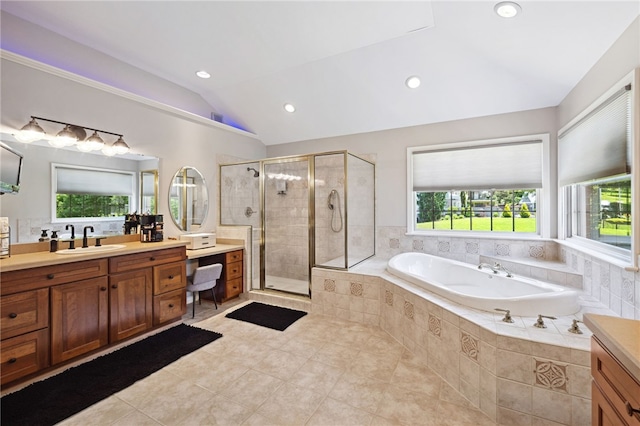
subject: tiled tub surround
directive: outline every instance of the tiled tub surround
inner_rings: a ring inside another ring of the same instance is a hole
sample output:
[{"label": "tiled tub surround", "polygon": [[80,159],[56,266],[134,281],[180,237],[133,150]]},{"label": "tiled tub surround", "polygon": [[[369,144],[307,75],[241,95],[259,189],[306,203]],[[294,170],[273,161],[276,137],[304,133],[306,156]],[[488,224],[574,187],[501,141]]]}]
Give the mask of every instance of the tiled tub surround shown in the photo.
[{"label": "tiled tub surround", "polygon": [[379,326],[429,365],[440,376],[492,419],[501,424],[511,425],[559,424],[580,426],[590,423],[590,387],[589,330],[582,326],[584,334],[578,335],[567,332],[574,318],[580,318],[585,311],[614,315],[587,294],[581,300],[583,307],[577,315],[546,321],[548,329],[539,329],[532,326],[536,318],[514,317],[516,323],[510,324],[501,321],[502,315],[467,308],[430,293],[385,272],[386,259],[374,258],[348,271],[331,271],[314,267],[312,275],[312,311],[332,317]]}]

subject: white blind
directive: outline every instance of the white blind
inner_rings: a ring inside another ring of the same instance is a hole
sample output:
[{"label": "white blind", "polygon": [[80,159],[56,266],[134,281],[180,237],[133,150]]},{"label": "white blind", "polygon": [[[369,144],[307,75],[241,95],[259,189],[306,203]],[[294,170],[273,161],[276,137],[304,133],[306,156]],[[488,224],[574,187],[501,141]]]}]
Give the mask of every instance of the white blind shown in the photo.
[{"label": "white blind", "polygon": [[417,152],[413,154],[412,160],[413,174],[413,191],[481,190],[486,189],[527,189],[542,188],[542,140],[530,141],[472,147]]},{"label": "white blind", "polygon": [[133,174],[114,171],[109,171],[93,169],[85,169],[61,167],[57,166],[56,171],[57,193],[66,194],[107,195],[132,195],[133,191]]},{"label": "white blind", "polygon": [[629,173],[631,169],[630,163],[631,159],[631,94],[630,85],[615,94],[580,121],[559,136],[559,151],[558,170],[559,182],[561,186]]}]

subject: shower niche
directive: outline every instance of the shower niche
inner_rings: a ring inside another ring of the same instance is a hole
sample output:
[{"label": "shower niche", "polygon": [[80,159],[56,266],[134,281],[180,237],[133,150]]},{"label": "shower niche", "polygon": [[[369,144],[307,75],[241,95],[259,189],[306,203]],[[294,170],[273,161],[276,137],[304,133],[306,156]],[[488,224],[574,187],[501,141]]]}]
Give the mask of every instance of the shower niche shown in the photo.
[{"label": "shower niche", "polygon": [[322,153],[265,159],[258,161],[220,165],[220,225],[249,225],[253,228],[251,289],[273,290],[309,296],[311,267],[346,270],[375,254],[375,167],[373,162],[345,151],[335,151]]}]

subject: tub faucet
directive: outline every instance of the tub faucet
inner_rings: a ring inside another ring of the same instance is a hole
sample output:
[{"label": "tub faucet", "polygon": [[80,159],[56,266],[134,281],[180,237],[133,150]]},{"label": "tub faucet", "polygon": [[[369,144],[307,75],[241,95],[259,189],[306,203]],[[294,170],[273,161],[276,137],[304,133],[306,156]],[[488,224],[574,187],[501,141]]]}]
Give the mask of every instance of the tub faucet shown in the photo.
[{"label": "tub faucet", "polygon": [[481,263],[478,265],[478,269],[483,269],[481,268],[486,267],[492,270],[494,274],[498,274],[499,270],[494,266],[490,264],[486,263]]},{"label": "tub faucet", "polygon": [[83,230],[83,243],[82,247],[85,248],[89,247],[88,246],[88,243],[87,230],[90,229],[92,233],[93,231],[94,233],[94,227],[92,226],[85,226]]},{"label": "tub faucet", "polygon": [[71,229],[71,239],[69,242],[69,249],[75,249],[75,232],[74,225],[70,224],[68,224],[65,226],[65,230],[69,230],[70,227]]},{"label": "tub faucet", "polygon": [[513,274],[507,269],[502,265],[500,263],[496,263],[495,265],[495,269],[504,271],[506,273],[506,277],[510,277],[509,278],[513,277]]}]

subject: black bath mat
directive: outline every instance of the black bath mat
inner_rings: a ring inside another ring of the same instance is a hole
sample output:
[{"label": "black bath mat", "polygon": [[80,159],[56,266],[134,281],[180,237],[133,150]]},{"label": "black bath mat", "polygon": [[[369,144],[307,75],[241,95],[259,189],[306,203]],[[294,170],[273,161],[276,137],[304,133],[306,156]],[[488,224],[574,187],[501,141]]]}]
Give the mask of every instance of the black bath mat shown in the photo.
[{"label": "black bath mat", "polygon": [[221,337],[221,334],[183,324],[181,324],[88,362],[72,368],[45,380],[31,384],[23,389],[0,398],[1,425],[5,426],[18,425],[53,425],[112,395],[197,349]]},{"label": "black bath mat", "polygon": [[225,315],[226,317],[255,324],[277,330],[283,331],[296,321],[307,314],[306,312],[265,304],[257,302],[253,302]]}]

